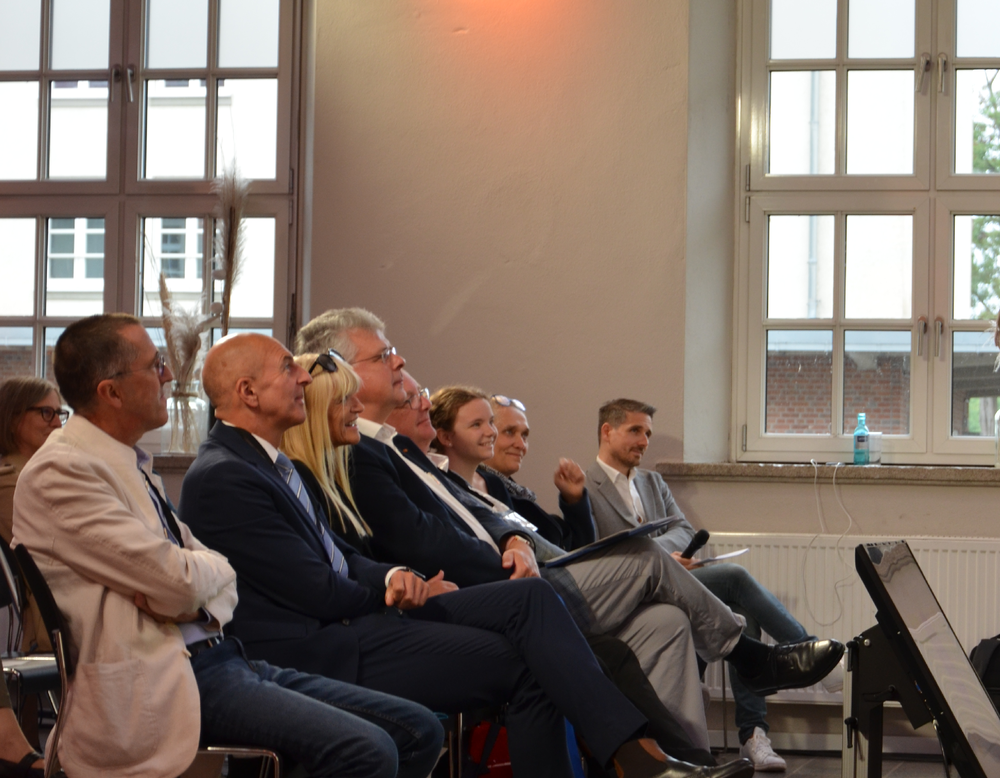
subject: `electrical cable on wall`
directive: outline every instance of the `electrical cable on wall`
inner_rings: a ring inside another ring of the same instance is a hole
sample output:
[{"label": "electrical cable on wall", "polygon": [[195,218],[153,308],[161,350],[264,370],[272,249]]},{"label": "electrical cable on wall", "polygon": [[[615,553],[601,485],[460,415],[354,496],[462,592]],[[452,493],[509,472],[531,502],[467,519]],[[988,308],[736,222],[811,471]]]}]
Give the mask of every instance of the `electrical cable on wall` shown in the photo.
[{"label": "electrical cable on wall", "polygon": [[844,504],[837,489],[836,476],[838,470],[844,463],[832,463],[834,467],[832,482],[835,498],[848,519],[847,527],[837,540],[835,547],[837,558],[850,574],[836,581],[833,586],[833,592],[837,602],[838,612],[831,622],[821,622],[813,611],[806,582],[806,568],[809,558],[809,554],[815,542],[821,535],[828,534],[819,493],[818,474],[818,463],[812,458],[810,462],[814,469],[814,492],[820,531],[812,537],[807,545],[802,564],[800,574],[806,609],[809,615],[818,626],[831,627],[844,617],[844,602],[839,589],[853,586],[855,579],[855,570],[843,557],[841,544],[854,525],[854,520]]}]

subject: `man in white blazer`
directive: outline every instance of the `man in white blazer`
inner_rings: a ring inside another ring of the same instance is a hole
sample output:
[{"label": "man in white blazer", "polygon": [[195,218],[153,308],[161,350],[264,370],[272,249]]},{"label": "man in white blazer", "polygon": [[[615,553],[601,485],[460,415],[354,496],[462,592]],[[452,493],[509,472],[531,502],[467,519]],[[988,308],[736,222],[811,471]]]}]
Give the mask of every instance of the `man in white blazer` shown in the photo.
[{"label": "man in white blazer", "polygon": [[[645,403],[622,398],[605,403],[599,411],[599,448],[597,460],[587,471],[587,484],[598,535],[602,537],[650,521],[667,518],[673,520],[666,530],[661,530],[655,539],[666,549],[710,591],[747,620],[747,634],[759,639],[762,627],[775,639],[784,643],[797,643],[813,639],[773,594],[763,587],[741,566],[729,563],[696,568],[693,561],[680,556],[696,533],[676,503],[667,484],[659,473],[638,467],[652,432],[652,418],[657,409]],[[786,762],[774,752],[767,737],[766,706],[764,696],[749,690],[736,673],[730,673],[742,754],[750,759],[758,771],[784,771]]]},{"label": "man in white blazer", "polygon": [[14,545],[25,544],[46,579],[70,629],[69,649],[76,668],[61,711],[64,727],[56,758],[73,778],[104,776],[174,778],[191,764],[201,741],[273,748],[314,776],[426,776],[437,758],[443,733],[433,714],[419,705],[345,684],[245,660],[239,644],[220,635],[237,604],[235,573],[223,556],[204,547],[175,516],[147,454],[136,445],[143,434],[167,422],[163,388],[174,377],[137,318],[123,314],[108,314],[81,320],[67,328],[56,344],[54,368],[64,399],[76,411],[65,427],[54,432],[22,471],[14,496]]}]

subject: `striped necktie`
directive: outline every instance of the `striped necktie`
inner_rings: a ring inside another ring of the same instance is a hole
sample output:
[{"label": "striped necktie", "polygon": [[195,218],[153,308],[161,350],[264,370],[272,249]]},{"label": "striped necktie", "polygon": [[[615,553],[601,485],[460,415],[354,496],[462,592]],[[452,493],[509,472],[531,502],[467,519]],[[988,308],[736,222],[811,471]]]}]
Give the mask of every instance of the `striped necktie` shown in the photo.
[{"label": "striped necktie", "polygon": [[323,546],[334,569],[338,574],[347,577],[347,572],[345,568],[345,558],[342,553],[333,542],[322,521],[318,519],[313,504],[305,487],[293,464],[284,453],[279,452],[275,464],[287,484],[305,509],[307,513],[314,523],[321,537]]}]

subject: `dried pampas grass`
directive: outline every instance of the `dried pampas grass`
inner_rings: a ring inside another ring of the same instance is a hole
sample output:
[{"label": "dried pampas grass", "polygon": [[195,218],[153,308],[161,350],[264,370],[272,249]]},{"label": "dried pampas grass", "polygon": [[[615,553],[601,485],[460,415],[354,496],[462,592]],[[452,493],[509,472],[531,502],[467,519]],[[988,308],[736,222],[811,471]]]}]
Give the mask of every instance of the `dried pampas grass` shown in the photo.
[{"label": "dried pampas grass", "polygon": [[223,280],[221,312],[221,333],[223,337],[228,333],[230,317],[232,291],[239,279],[242,267],[244,237],[242,227],[244,211],[249,190],[249,182],[239,176],[235,164],[226,167],[225,174],[214,182],[213,190],[219,198],[219,217],[222,222],[222,229],[216,233],[215,244],[216,268],[213,273],[213,280]]},{"label": "dried pampas grass", "polygon": [[172,392],[175,414],[170,418],[171,436],[169,451],[196,452],[200,437],[198,433],[193,409],[189,400],[199,396],[194,389],[194,381],[199,365],[204,332],[214,324],[218,317],[214,314],[202,314],[174,304],[163,272],[159,274],[159,292],[162,311],[162,320],[167,352],[167,360],[175,381]]}]

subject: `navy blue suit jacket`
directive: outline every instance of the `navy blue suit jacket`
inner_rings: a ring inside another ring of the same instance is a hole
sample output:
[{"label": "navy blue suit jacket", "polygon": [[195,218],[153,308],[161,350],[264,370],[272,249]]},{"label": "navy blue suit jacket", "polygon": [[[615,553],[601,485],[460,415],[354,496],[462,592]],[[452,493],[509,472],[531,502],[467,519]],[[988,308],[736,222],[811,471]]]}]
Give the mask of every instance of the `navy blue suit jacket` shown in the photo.
[{"label": "navy blue suit jacket", "polygon": [[258,443],[241,430],[219,423],[214,426],[183,482],[179,513],[201,542],[225,555],[237,572],[238,606],[226,631],[251,647],[259,641],[281,649],[267,651],[276,665],[298,667],[322,666],[326,675],[350,682],[357,678],[359,648],[357,635],[344,622],[384,609],[384,578],[390,566],[369,560],[335,537],[334,541],[346,557],[350,578],[345,578],[332,569],[315,524]]},{"label": "navy blue suit jacket", "polygon": [[551,542],[568,551],[596,541],[596,529],[590,506],[589,496],[585,490],[581,499],[574,504],[567,503],[560,494],[559,505],[563,518],[549,514],[536,502],[530,499],[515,497],[508,492],[502,479],[491,473],[480,470],[479,474],[485,479],[488,493],[493,497],[506,503],[519,514],[538,528],[538,533]]},{"label": "navy blue suit jacket", "polygon": [[[501,567],[501,556],[484,541],[479,539],[460,517],[438,498],[417,474],[384,444],[363,435],[361,441],[352,451],[350,484],[357,506],[373,531],[372,549],[378,559],[403,564],[430,576],[444,569],[446,579],[464,586],[509,579],[511,571]],[[474,514],[501,549],[505,538],[516,532],[484,506]],[[433,469],[433,465],[412,441],[404,436],[397,436],[394,441],[401,452],[422,467]]]}]

